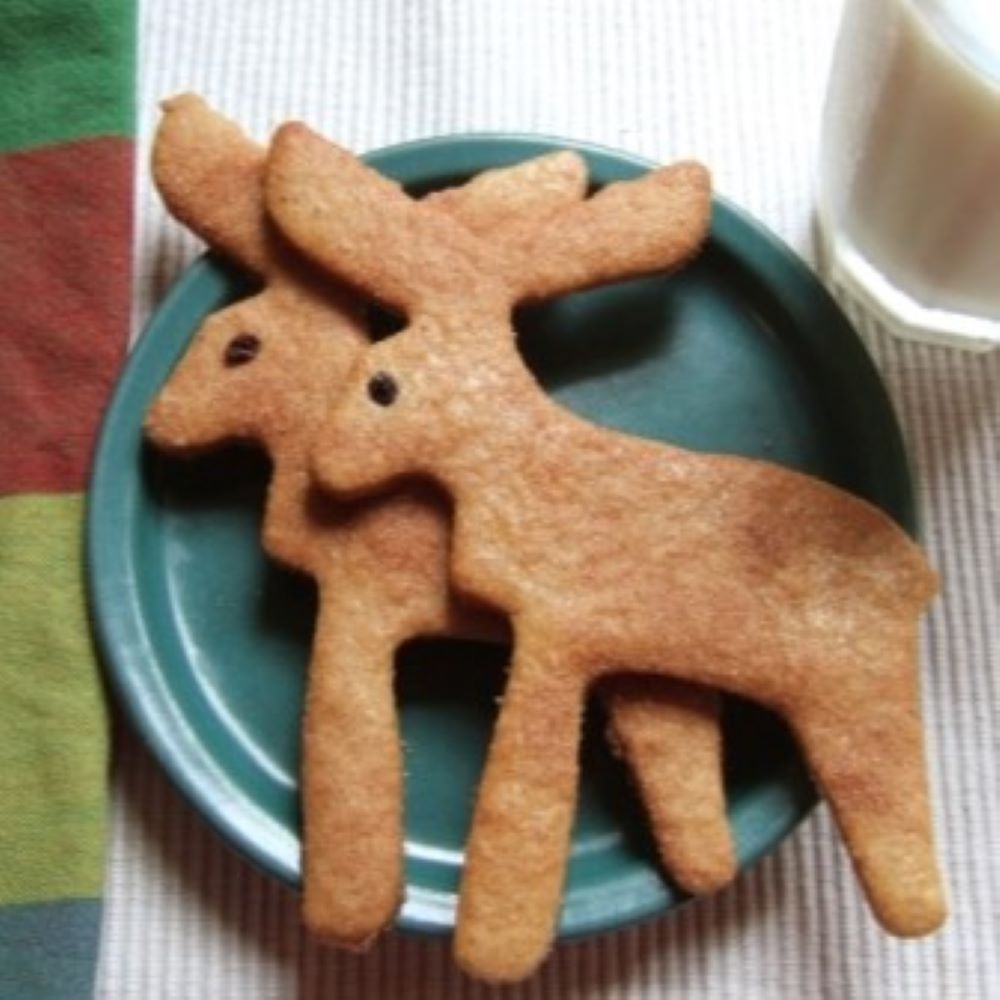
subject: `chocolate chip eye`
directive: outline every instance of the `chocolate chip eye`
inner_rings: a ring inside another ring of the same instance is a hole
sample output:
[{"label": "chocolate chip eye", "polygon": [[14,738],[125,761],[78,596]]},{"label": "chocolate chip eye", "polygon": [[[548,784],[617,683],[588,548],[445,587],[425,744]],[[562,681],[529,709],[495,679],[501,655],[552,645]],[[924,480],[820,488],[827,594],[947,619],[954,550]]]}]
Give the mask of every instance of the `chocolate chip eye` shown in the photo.
[{"label": "chocolate chip eye", "polygon": [[224,362],[227,367],[233,367],[245,364],[253,360],[259,352],[261,345],[260,339],[252,333],[240,333],[233,337],[226,347],[224,355]]},{"label": "chocolate chip eye", "polygon": [[390,406],[398,396],[399,388],[394,378],[386,372],[382,371],[372,376],[368,384],[368,394],[371,400],[381,406]]}]

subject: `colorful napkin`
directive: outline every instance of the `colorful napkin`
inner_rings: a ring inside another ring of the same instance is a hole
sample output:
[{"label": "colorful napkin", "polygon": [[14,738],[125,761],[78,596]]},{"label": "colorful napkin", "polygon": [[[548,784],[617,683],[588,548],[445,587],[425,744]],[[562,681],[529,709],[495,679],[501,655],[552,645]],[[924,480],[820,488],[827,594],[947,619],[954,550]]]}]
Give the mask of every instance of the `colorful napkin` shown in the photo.
[{"label": "colorful napkin", "polygon": [[107,738],[103,694],[89,633],[82,576],[83,493],[97,425],[127,342],[131,275],[134,17],[131,0],[5,0],[0,25],[0,535],[0,998],[85,997],[92,994],[100,926],[105,835]]}]

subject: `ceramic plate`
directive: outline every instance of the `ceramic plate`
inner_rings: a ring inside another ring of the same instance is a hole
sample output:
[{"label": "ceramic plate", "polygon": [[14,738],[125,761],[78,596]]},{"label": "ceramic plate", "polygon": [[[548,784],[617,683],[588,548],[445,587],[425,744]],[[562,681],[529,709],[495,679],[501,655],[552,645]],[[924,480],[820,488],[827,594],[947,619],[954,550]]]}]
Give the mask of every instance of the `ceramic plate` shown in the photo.
[{"label": "ceramic plate", "polygon": [[[131,356],[103,424],[89,498],[88,571],[93,616],[110,677],[123,705],[174,782],[217,831],[260,868],[294,886],[299,880],[298,728],[315,602],[310,583],[279,570],[262,556],[257,539],[268,463],[237,449],[191,463],[164,458],[142,445],[141,422],[149,404],[204,316],[249,290],[246,284],[216,261],[206,257],[188,270],[168,294]],[[695,263],[680,274],[574,295],[517,316],[525,358],[547,389],[567,406],[605,424],[696,448],[759,456],[827,478],[872,500],[913,530],[912,489],[901,437],[883,386],[854,330],[804,265],[770,234],[728,203],[716,202],[710,243]],[[507,652],[481,644],[418,642],[400,654],[398,690],[406,749],[406,899],[398,924],[413,931],[451,928],[464,841]],[[663,878],[627,775],[602,744],[600,710],[592,708],[584,751],[584,776],[560,927],[563,936],[604,929],[667,910],[686,898]],[[725,709],[728,808],[743,867],[778,845],[812,807],[815,795],[785,728],[767,712],[734,700]],[[472,136],[419,142],[374,153],[367,160],[417,191],[452,183],[486,167],[507,164],[571,143],[512,136]],[[616,152],[580,146],[598,184],[639,175],[649,165]]]}]

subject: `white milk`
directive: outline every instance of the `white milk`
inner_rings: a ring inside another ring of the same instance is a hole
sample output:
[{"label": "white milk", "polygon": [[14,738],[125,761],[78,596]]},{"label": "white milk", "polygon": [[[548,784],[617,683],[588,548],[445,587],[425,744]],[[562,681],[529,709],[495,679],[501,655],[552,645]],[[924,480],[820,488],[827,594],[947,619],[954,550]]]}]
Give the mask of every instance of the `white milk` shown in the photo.
[{"label": "white milk", "polygon": [[833,276],[885,313],[901,331],[927,340],[983,348],[1000,345],[1000,0],[849,0],[834,59],[823,124],[819,212],[828,266]]}]

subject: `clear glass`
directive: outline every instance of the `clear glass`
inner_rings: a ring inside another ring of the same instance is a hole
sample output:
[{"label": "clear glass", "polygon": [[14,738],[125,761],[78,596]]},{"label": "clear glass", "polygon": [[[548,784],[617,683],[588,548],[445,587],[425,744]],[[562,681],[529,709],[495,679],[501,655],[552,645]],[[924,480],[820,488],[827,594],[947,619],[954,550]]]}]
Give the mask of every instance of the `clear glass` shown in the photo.
[{"label": "clear glass", "polygon": [[886,318],[897,333],[931,342],[984,350],[1000,345],[1000,0],[847,0],[833,61],[822,127],[818,213],[824,271]]}]

